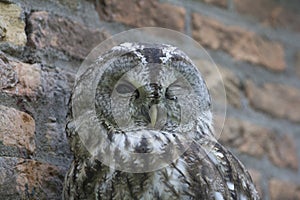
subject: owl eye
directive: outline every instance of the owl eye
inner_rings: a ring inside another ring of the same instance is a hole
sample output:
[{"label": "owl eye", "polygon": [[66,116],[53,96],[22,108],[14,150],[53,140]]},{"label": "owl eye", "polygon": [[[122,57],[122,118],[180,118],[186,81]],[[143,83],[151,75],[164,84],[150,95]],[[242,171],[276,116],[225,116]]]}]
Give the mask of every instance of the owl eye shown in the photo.
[{"label": "owl eye", "polygon": [[117,85],[115,89],[116,89],[116,91],[120,94],[126,94],[133,93],[136,89],[132,84],[128,83],[121,83]]},{"label": "owl eye", "polygon": [[179,91],[183,89],[182,85],[179,83],[173,83],[175,84],[171,84],[168,88],[173,91]]},{"label": "owl eye", "polygon": [[177,99],[178,96],[180,96],[188,94],[189,92],[188,88],[184,81],[178,80],[174,82],[175,83],[170,84],[166,90],[166,98],[173,100]]},{"label": "owl eye", "polygon": [[172,92],[179,93],[184,92],[186,89],[185,85],[183,85],[185,84],[179,81],[177,81],[175,82],[170,85],[169,85],[168,89]]}]

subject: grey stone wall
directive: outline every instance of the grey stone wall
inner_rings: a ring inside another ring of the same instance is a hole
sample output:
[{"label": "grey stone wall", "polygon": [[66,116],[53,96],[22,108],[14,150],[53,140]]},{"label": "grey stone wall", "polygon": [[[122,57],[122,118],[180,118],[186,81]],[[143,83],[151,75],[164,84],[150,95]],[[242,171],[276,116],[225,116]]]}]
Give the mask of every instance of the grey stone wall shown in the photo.
[{"label": "grey stone wall", "polygon": [[[75,74],[84,58],[94,46],[112,35],[135,27],[154,26],[169,28],[186,34],[202,44],[219,67],[222,74],[227,95],[227,110],[226,121],[220,141],[229,148],[238,156],[250,171],[263,199],[300,199],[300,174],[299,170],[300,150],[300,22],[300,3],[295,0],[288,1],[268,0],[247,0],[243,1],[233,0],[162,0],[140,1],[126,0],[122,1],[112,0],[48,0],[44,1],[26,0],[0,0],[0,184],[0,199],[61,199],[63,179],[72,158],[64,131],[67,105],[73,85]],[[216,125],[219,125],[218,120],[220,116],[216,116]]]}]

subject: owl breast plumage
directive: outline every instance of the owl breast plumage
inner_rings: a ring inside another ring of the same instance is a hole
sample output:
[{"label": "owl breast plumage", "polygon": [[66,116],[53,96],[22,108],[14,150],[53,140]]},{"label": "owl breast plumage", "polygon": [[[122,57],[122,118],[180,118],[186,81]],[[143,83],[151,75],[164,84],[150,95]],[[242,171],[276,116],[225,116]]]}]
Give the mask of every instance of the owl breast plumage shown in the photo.
[{"label": "owl breast plumage", "polygon": [[63,198],[68,199],[214,199],[218,200],[227,199],[259,199],[250,176],[240,161],[219,143],[214,136],[212,121],[211,104],[210,96],[203,78],[191,60],[181,51],[175,47],[163,44],[135,43],[125,43],[117,46],[100,56],[77,78],[69,107],[66,130],[71,149],[74,154],[74,160],[65,178]]}]

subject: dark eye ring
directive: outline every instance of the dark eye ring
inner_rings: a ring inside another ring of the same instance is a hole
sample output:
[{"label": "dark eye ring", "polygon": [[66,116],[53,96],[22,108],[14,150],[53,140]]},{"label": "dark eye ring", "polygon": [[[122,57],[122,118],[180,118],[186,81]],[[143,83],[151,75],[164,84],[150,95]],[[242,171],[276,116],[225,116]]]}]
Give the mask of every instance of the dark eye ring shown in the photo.
[{"label": "dark eye ring", "polygon": [[167,88],[165,93],[165,97],[170,100],[176,100],[177,98],[174,94],[173,95],[169,88]]}]

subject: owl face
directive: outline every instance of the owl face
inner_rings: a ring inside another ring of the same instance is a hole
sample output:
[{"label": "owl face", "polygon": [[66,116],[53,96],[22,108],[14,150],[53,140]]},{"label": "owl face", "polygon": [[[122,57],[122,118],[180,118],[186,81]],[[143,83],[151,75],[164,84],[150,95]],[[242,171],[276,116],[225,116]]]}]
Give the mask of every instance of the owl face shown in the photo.
[{"label": "owl face", "polygon": [[[115,47],[110,51],[100,57],[82,76],[76,90],[73,100],[77,106],[73,106],[74,121],[81,140],[91,154],[99,159],[105,164],[123,171],[138,172],[154,171],[169,164],[185,152],[192,140],[199,139],[203,131],[197,129],[205,124],[211,124],[211,108],[210,99],[207,88],[200,74],[189,58],[182,52],[176,48],[168,45],[125,43]],[[95,90],[86,90],[86,88],[95,88]]]},{"label": "owl face", "polygon": [[[119,46],[119,55],[105,65],[106,69],[99,80],[96,92],[96,99],[95,106],[100,120],[121,131],[130,132],[146,130],[169,131],[176,132],[177,128],[181,128],[184,126],[191,126],[195,125],[196,117],[201,116],[201,112],[206,112],[210,111],[210,101],[207,88],[200,74],[190,60],[180,51],[168,45],[160,45],[159,48],[150,44],[123,44]],[[130,52],[127,48],[131,48]]]}]

